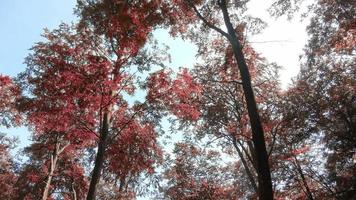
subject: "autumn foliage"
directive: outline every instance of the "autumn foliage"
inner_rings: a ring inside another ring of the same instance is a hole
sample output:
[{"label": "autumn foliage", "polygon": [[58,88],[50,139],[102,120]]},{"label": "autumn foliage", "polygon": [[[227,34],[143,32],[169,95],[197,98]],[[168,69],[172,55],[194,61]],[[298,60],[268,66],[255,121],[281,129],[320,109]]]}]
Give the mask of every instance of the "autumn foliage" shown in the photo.
[{"label": "autumn foliage", "polygon": [[[92,0],[78,0],[75,12],[80,20],[70,25],[62,23],[57,29],[44,31],[42,41],[34,44],[25,60],[27,68],[15,78],[0,74],[0,126],[7,128],[25,125],[31,133],[31,143],[19,151],[25,159],[19,161],[14,153],[17,140],[0,133],[0,199],[43,199],[87,200],[100,199],[136,199],[143,196],[152,199],[192,200],[239,199],[354,199],[356,194],[355,135],[356,128],[355,61],[355,18],[353,12],[356,8],[354,1],[319,0],[308,5],[310,22],[307,28],[309,36],[301,61],[301,70],[287,89],[281,89],[279,81],[279,65],[270,62],[255,50],[248,35],[258,34],[266,25],[262,19],[253,17],[248,13],[248,1],[156,0],[152,1]],[[181,37],[197,46],[196,65],[177,69],[168,68],[168,54],[155,40],[155,30],[161,28],[168,30],[172,37]],[[295,17],[302,0],[276,0],[270,9],[271,15]]]}]

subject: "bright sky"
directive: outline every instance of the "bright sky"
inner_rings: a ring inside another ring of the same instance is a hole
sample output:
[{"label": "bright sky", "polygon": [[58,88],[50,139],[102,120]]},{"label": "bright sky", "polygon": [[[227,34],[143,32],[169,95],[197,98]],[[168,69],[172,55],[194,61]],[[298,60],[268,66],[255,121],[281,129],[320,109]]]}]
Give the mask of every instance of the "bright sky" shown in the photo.
[{"label": "bright sky", "polygon": [[275,18],[271,18],[269,14],[266,10],[274,0],[251,0],[249,6],[249,12],[253,14],[254,17],[259,17],[267,22],[268,26],[262,33],[251,38],[252,45],[262,56],[266,57],[269,62],[275,62],[282,67],[280,74],[281,83],[283,88],[286,89],[291,82],[291,78],[297,75],[299,71],[299,57],[302,53],[303,48],[307,41],[307,36],[306,27],[309,22],[309,18],[302,21],[296,17],[293,20],[289,21],[285,17],[281,17],[276,20]]},{"label": "bright sky", "polygon": [[[24,58],[28,55],[30,47],[36,42],[40,41],[43,30],[46,27],[50,29],[56,28],[61,22],[67,22],[69,23],[76,18],[72,13],[75,5],[75,0],[0,0],[0,25],[1,29],[0,34],[0,74],[4,74],[14,76],[25,69]],[[17,136],[20,140],[19,149],[29,144],[30,135],[25,127],[8,129],[0,128],[0,132],[3,132],[11,136]]]},{"label": "bright sky", "polygon": [[[75,0],[0,0],[0,25],[1,29],[0,34],[0,74],[4,74],[14,76],[25,69],[24,58],[28,55],[30,47],[36,42],[41,40],[40,35],[45,27],[50,29],[57,28],[61,22],[69,23],[77,18],[73,15],[73,11],[75,4]],[[306,33],[305,28],[308,20],[302,23],[297,20],[291,21],[281,18],[278,20],[270,19],[266,9],[271,0],[254,0],[250,3],[251,13],[266,19],[269,25],[263,33],[250,39],[253,42],[253,46],[269,61],[273,61],[282,66],[281,77],[283,88],[286,88],[291,78],[296,75],[299,69],[299,57],[306,42]],[[173,40],[165,30],[159,30],[155,34],[159,41],[164,43],[170,47],[170,53],[172,57],[172,67],[187,66],[191,66],[195,61],[195,49],[193,45],[178,39]],[[29,134],[25,127],[13,129],[0,129],[0,132],[4,132],[20,138],[20,148],[29,144]],[[266,42],[276,40],[285,42]]]}]

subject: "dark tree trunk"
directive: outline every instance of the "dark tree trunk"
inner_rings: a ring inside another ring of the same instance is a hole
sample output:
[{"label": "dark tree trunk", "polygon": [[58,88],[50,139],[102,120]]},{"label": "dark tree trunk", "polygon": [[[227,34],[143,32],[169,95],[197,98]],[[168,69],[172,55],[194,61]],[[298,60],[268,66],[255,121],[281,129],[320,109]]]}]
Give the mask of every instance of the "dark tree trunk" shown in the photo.
[{"label": "dark tree trunk", "polygon": [[98,145],[98,150],[95,161],[94,168],[92,172],[92,174],[88,192],[86,200],[95,200],[96,198],[96,187],[100,179],[102,169],[105,157],[105,152],[107,144],[107,140],[109,132],[109,115],[107,111],[103,116],[103,123],[100,132],[100,137]]},{"label": "dark tree trunk", "polygon": [[232,26],[227,9],[225,0],[221,0],[219,3],[221,9],[223,13],[225,25],[228,31],[228,39],[232,47],[234,54],[235,58],[237,62],[241,77],[242,81],[243,90],[245,95],[245,99],[247,104],[248,114],[249,115],[252,132],[252,138],[257,158],[258,189],[258,193],[259,199],[264,200],[273,200],[273,193],[272,184],[267,152],[265,142],[263,129],[259,115],[251,82],[250,74],[242,51],[242,47],[238,39],[233,26]]}]

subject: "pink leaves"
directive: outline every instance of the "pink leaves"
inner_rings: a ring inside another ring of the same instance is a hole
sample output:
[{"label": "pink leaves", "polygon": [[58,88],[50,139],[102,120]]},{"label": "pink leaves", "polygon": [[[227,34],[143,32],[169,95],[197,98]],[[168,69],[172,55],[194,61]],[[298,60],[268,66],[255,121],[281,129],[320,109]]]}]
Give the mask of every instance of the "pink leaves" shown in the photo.
[{"label": "pink leaves", "polygon": [[20,91],[19,87],[14,84],[10,77],[3,75],[0,74],[0,125],[10,126],[11,125],[19,125],[21,121],[21,117],[18,111],[17,106],[17,102],[20,98]]},{"label": "pink leaves", "polygon": [[172,111],[174,115],[175,115],[179,118],[185,119],[183,118],[189,119],[195,121],[199,119],[200,113],[196,108],[186,103],[177,103],[179,104],[174,104],[172,107]]},{"label": "pink leaves", "polygon": [[147,84],[149,89],[148,92],[147,96],[146,98],[151,102],[157,102],[162,101],[161,98],[167,94],[169,92],[170,88],[170,84],[171,78],[170,80],[169,74],[162,70],[153,74],[149,77],[148,84]]},{"label": "pink leaves", "polygon": [[11,78],[7,76],[1,75],[0,76],[0,87],[4,87],[12,83]]},{"label": "pink leaves", "polygon": [[131,178],[136,177],[140,172],[145,171],[149,173],[153,173],[154,165],[161,160],[162,154],[160,149],[157,144],[156,137],[156,133],[152,125],[148,124],[142,124],[138,121],[134,120],[129,121],[125,120],[121,123],[121,128],[128,123],[127,127],[121,130],[119,135],[112,143],[109,147],[108,152],[108,157],[110,165],[110,170],[116,174],[122,179]]},{"label": "pink leaves", "polygon": [[179,118],[184,119],[195,121],[199,118],[200,114],[199,107],[199,100],[201,96],[202,90],[199,84],[194,81],[192,76],[189,74],[187,69],[183,69],[183,71],[177,75],[176,79],[172,81],[168,74],[162,70],[154,74],[149,78],[148,85],[149,89],[148,93],[147,98],[150,102],[154,104],[158,104],[171,112]]}]

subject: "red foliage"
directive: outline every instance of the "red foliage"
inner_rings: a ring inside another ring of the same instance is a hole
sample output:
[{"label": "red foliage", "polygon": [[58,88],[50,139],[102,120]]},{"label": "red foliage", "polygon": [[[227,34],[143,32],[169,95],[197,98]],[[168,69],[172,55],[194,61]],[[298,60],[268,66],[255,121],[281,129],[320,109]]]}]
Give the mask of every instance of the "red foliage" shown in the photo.
[{"label": "red foliage", "polygon": [[19,125],[21,121],[21,117],[19,113],[16,105],[18,100],[20,99],[20,91],[19,87],[14,84],[10,77],[3,75],[0,74],[0,125],[3,125],[8,127],[11,125]]},{"label": "red foliage", "polygon": [[0,132],[0,199],[13,199],[15,196],[17,188],[16,188],[15,184],[18,178],[14,171],[14,168],[12,159],[10,153],[11,146],[14,144],[14,140],[11,139],[6,137],[2,134]]},{"label": "red foliage", "polygon": [[157,164],[157,161],[161,160],[162,154],[156,140],[156,133],[153,127],[149,124],[141,124],[137,121],[125,121],[122,123],[128,123],[127,128],[121,131],[120,135],[110,144],[107,153],[107,157],[109,165],[108,167],[110,172],[116,174],[121,183],[125,185],[131,180],[136,178],[140,173],[145,171],[151,174],[154,172],[154,165]]},{"label": "red foliage", "polygon": [[[133,61],[128,58],[138,53],[129,51],[119,53],[125,53],[125,57],[118,57],[112,56],[111,49],[101,49],[104,43],[101,37],[87,29],[79,31],[62,24],[59,29],[44,34],[48,41],[39,43],[33,47],[34,53],[28,57],[29,70],[21,76],[26,77],[26,82],[31,88],[31,98],[26,105],[29,123],[34,129],[35,135],[39,137],[44,136],[54,139],[58,136],[62,145],[69,144],[63,152],[63,156],[68,155],[77,156],[76,150],[82,150],[97,144],[96,142],[102,142],[101,138],[105,131],[108,132],[111,143],[105,146],[103,150],[116,149],[112,151],[108,150],[105,156],[115,166],[109,166],[110,172],[117,173],[120,177],[136,175],[140,172],[146,170],[152,173],[155,159],[159,157],[159,149],[156,145],[155,133],[150,125],[141,122],[136,114],[141,113],[142,109],[135,110],[130,108],[124,98],[124,94],[133,94],[135,87],[133,80],[134,76],[127,67]],[[45,149],[52,150],[53,146],[47,143]],[[118,159],[126,157],[125,162],[117,163]],[[135,145],[139,145],[137,149],[132,152],[130,148]],[[139,44],[132,42],[135,48],[141,48]],[[103,128],[106,115],[107,128]],[[142,141],[134,141],[140,137]],[[132,165],[138,167],[132,169]]]},{"label": "red foliage", "polygon": [[161,1],[141,1],[133,2],[119,0],[109,1],[96,1],[80,0],[78,2],[77,11],[81,18],[81,26],[85,27],[88,23],[93,25],[96,33],[104,35],[112,41],[115,40],[120,44],[111,49],[118,55],[125,57],[135,56],[143,45],[145,44],[151,31],[157,26],[161,25],[165,20],[164,16],[168,10],[168,4]]},{"label": "red foliage", "polygon": [[214,151],[206,151],[189,144],[183,143],[177,143],[174,151],[175,155],[175,158],[169,168],[164,173],[165,177],[168,181],[166,186],[164,188],[165,195],[171,199],[176,200],[196,200],[205,199],[210,200],[221,199],[225,200],[238,198],[240,194],[233,181],[228,179],[225,175],[229,173],[228,169],[219,166],[218,161],[220,154]]},{"label": "red foliage", "polygon": [[148,84],[148,88],[149,88],[147,97],[146,97],[149,102],[156,104],[171,112],[179,118],[184,119],[195,121],[199,119],[200,114],[199,107],[200,107],[199,100],[200,99],[202,90],[200,85],[195,82],[193,78],[189,73],[187,69],[183,69],[183,71],[178,74],[175,80],[171,80],[170,74],[162,70],[158,72],[153,74],[149,77]]}]

